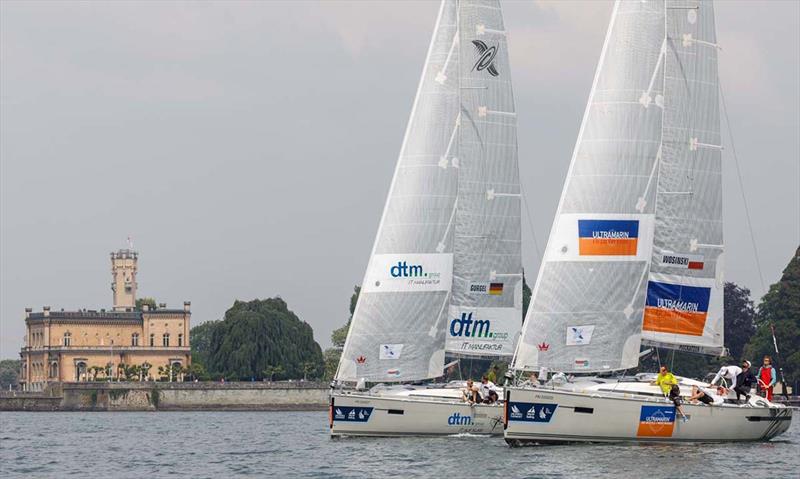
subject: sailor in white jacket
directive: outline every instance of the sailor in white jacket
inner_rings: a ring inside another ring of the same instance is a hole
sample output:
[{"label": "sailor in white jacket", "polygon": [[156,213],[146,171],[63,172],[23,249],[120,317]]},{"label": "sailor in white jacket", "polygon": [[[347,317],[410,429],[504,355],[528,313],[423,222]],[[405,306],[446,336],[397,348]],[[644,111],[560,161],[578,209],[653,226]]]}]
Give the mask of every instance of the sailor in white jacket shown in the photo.
[{"label": "sailor in white jacket", "polygon": [[729,384],[725,387],[728,389],[735,389],[737,382],[737,377],[742,371],[741,367],[735,366],[723,366],[717,373],[712,381],[711,380],[710,386],[715,385],[719,380],[724,378]]}]

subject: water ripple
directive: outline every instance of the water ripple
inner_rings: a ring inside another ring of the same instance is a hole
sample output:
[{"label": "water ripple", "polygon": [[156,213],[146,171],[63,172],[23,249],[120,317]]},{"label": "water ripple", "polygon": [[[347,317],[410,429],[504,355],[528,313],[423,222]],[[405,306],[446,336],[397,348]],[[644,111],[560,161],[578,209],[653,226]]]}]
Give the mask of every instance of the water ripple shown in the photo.
[{"label": "water ripple", "polygon": [[268,412],[8,413],[0,413],[0,478],[30,477],[103,476],[126,478],[182,476],[202,478],[225,477],[266,477],[345,478],[398,476],[417,477],[543,478],[612,477],[620,479],[692,477],[727,478],[745,470],[750,477],[791,478],[800,467],[800,428],[795,423],[787,434],[770,443],[744,443],[721,445],[581,445],[510,449],[501,438],[462,436],[443,438],[329,438],[326,412]]}]

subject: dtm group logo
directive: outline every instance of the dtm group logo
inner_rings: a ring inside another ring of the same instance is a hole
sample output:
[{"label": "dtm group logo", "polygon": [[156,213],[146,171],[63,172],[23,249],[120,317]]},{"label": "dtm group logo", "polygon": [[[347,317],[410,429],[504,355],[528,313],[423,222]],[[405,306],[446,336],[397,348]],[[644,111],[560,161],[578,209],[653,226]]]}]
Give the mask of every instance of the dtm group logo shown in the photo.
[{"label": "dtm group logo", "polygon": [[450,328],[450,334],[454,337],[470,337],[487,338],[491,336],[491,322],[488,320],[472,320],[473,313],[462,313],[460,318],[456,318],[451,321]]},{"label": "dtm group logo", "polygon": [[404,278],[425,277],[428,275],[423,270],[423,265],[408,265],[406,261],[398,261],[398,263],[390,268],[390,273],[393,278]]},{"label": "dtm group logo", "polygon": [[473,424],[472,416],[464,415],[463,416],[457,412],[448,417],[448,426],[469,426]]}]

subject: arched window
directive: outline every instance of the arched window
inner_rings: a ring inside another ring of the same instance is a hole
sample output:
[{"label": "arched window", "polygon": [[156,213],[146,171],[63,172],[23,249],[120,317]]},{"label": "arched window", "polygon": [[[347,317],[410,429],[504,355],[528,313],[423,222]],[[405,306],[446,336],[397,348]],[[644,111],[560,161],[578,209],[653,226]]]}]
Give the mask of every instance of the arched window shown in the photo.
[{"label": "arched window", "polygon": [[131,337],[131,345],[134,346],[139,346],[139,334],[137,333],[133,333]]},{"label": "arched window", "polygon": [[168,347],[169,345],[170,336],[169,333],[164,333],[162,337],[162,344],[164,347]]},{"label": "arched window", "polygon": [[63,345],[68,347],[69,346],[71,345],[71,333],[69,332],[65,332],[63,338]]},{"label": "arched window", "polygon": [[183,342],[183,334],[178,334],[178,346],[180,347],[184,345]]},{"label": "arched window", "polygon": [[58,363],[56,362],[52,362],[50,366],[50,378],[58,378],[59,374],[58,367]]},{"label": "arched window", "polygon": [[155,336],[154,334],[150,334],[149,341],[149,345],[150,347],[154,347],[155,345]]}]

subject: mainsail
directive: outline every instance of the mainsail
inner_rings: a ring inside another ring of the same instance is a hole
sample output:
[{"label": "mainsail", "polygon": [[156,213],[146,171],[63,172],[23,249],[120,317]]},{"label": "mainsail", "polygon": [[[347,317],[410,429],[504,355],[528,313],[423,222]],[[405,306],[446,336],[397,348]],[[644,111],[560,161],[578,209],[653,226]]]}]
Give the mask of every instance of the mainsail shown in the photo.
[{"label": "mainsail", "polygon": [[716,50],[711,2],[671,1],[617,1],[566,183],[513,366],[517,370],[544,366],[558,371],[587,372],[635,368],[642,338],[652,345],[715,352],[722,347],[721,212],[721,171]]},{"label": "mainsail", "polygon": [[660,2],[616,2],[569,170],[512,367],[529,370],[544,366],[559,371],[586,372],[623,369],[637,366],[641,341],[641,328],[654,224],[657,163],[662,151],[661,143],[663,90],[664,3]]},{"label": "mainsail", "polygon": [[336,380],[407,381],[442,376],[446,350],[466,354],[510,354],[519,329],[521,310],[520,203],[516,138],[516,121],[504,29],[498,2],[443,0],[416,97],[355,313],[337,372]]}]

